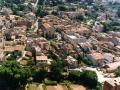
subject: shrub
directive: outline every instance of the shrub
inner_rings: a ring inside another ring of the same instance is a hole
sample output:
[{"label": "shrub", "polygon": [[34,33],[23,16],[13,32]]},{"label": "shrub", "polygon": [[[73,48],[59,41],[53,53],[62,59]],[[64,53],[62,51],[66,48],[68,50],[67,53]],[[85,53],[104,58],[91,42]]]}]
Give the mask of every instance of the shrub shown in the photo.
[{"label": "shrub", "polygon": [[58,9],[61,11],[66,11],[67,9],[64,5],[60,5],[59,7],[58,5]]},{"label": "shrub", "polygon": [[120,76],[120,65],[115,71],[115,75],[118,76]]},{"label": "shrub", "polygon": [[56,81],[46,80],[44,82],[45,85],[57,85],[57,82]]},{"label": "shrub", "polygon": [[52,14],[56,16],[59,15],[57,11],[53,11]]},{"label": "shrub", "polygon": [[80,73],[79,71],[71,71],[69,74],[68,79],[73,82],[76,83],[80,82],[79,81]]},{"label": "shrub", "polygon": [[[87,87],[94,89],[92,88],[96,88],[98,80],[97,74],[93,71],[87,71],[89,70],[81,72],[80,79],[80,80],[84,85],[89,86]],[[87,82],[86,83],[86,81],[87,81]],[[92,83],[91,84],[91,82],[92,82]]]}]

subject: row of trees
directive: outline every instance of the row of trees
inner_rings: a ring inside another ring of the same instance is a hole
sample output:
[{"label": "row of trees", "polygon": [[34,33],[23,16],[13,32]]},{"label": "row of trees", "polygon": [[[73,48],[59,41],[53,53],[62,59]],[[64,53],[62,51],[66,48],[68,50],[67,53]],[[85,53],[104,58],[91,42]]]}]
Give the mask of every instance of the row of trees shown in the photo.
[{"label": "row of trees", "polygon": [[[84,85],[92,89],[96,88],[98,83],[97,78],[98,78],[95,72],[93,71],[85,71],[81,72],[77,71],[73,71],[69,73],[69,80],[74,83],[79,83]],[[91,84],[91,82],[92,82],[92,83]]]},{"label": "row of trees", "polygon": [[103,23],[104,28],[104,32],[112,31],[116,31],[119,30],[120,23],[116,21],[108,22],[107,21]]},{"label": "row of trees", "polygon": [[[41,5],[45,4],[43,3],[48,4],[54,6],[58,5],[63,3],[62,0],[51,0],[51,2],[48,0],[39,0],[38,4]],[[45,3],[45,1],[46,1],[46,2]]]}]

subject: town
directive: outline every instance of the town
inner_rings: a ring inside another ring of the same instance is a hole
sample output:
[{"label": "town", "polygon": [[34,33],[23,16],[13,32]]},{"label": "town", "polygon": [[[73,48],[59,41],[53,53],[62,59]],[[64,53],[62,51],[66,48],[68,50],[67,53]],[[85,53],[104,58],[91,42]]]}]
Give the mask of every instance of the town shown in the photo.
[{"label": "town", "polygon": [[120,90],[120,0],[0,0],[0,90]]}]

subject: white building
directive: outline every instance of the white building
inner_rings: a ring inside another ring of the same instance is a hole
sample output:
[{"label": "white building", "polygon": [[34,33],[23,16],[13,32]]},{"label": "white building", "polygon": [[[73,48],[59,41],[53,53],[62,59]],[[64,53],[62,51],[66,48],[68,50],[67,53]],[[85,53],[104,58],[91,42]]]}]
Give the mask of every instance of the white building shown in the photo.
[{"label": "white building", "polygon": [[74,46],[74,44],[85,43],[87,41],[86,37],[79,35],[72,35],[64,34],[64,39],[69,42],[73,44]]}]

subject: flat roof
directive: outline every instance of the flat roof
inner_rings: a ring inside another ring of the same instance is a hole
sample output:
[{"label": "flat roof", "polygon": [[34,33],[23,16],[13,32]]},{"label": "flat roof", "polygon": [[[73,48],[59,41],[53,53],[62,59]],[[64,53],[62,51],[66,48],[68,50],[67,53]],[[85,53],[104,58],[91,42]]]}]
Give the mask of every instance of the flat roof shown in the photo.
[{"label": "flat roof", "polygon": [[77,37],[73,35],[66,35],[72,39],[77,39]]}]

